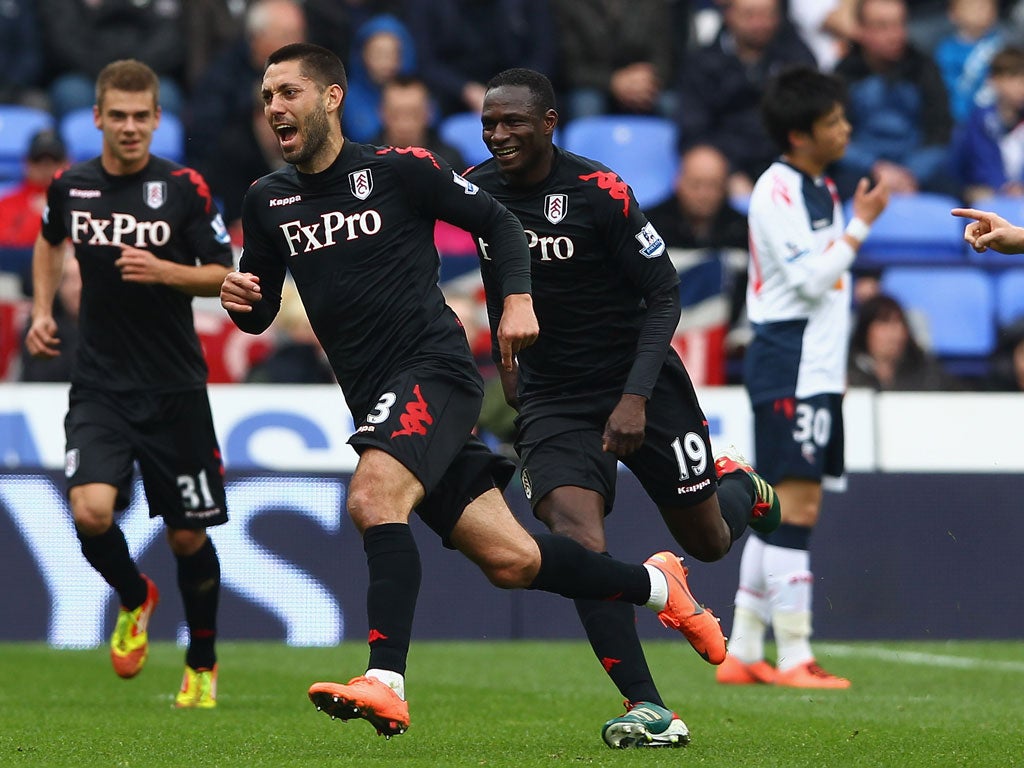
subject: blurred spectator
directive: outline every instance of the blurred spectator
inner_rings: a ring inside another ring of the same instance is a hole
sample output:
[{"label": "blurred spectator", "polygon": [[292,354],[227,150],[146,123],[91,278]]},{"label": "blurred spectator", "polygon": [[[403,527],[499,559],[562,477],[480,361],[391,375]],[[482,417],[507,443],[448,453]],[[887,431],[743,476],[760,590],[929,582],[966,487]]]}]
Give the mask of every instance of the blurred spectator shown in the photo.
[{"label": "blurred spectator", "polygon": [[1001,331],[999,341],[991,361],[991,374],[988,388],[994,391],[1019,392],[1024,392],[1024,316],[1011,325]]},{"label": "blurred spectator", "polygon": [[43,66],[43,49],[35,0],[3,0],[0,4],[0,103],[16,103],[46,109],[50,106],[42,88]]},{"label": "blurred spectator", "polygon": [[848,51],[850,42],[856,35],[857,29],[855,8],[856,0],[788,0],[788,15],[801,38],[811,50],[817,61],[819,69],[826,72],[831,72],[839,61]]},{"label": "blurred spectator", "polygon": [[140,2],[136,0],[37,0],[36,4],[42,24],[45,54],[52,78],[49,92],[53,111],[58,118],[75,109],[91,107],[95,102],[95,80],[100,70],[113,60],[135,58],[148,65],[158,74],[160,82],[159,98],[163,111],[180,115],[184,105],[183,85],[186,43],[183,20],[183,0],[161,0],[157,2]]},{"label": "blurred spectator", "polygon": [[697,248],[731,248],[746,249],[748,245],[748,231],[746,217],[732,208],[727,201],[729,166],[727,158],[714,146],[702,144],[693,146],[683,154],[674,188],[675,196],[644,212],[669,247],[692,249]]},{"label": "blurred spectator", "polygon": [[562,108],[567,120],[593,115],[617,112],[672,116],[675,105],[674,93],[671,88],[673,77],[673,19],[669,4],[661,0],[552,0],[552,7],[557,25],[560,72],[566,98]]},{"label": "blurred spectator", "polygon": [[442,117],[464,111],[481,112],[486,82],[497,73],[511,67],[527,67],[551,76],[555,65],[557,42],[548,0],[407,0],[405,20],[414,37],[421,76],[438,102]]},{"label": "blurred spectator", "polygon": [[447,160],[455,170],[462,172],[468,165],[458,149],[443,141],[431,127],[432,107],[429,92],[423,80],[407,77],[398,77],[387,83],[383,88],[380,107],[382,130],[371,142],[375,144],[403,147],[416,146],[425,148]]},{"label": "blurred spectator", "polygon": [[261,87],[256,84],[249,109],[249,120],[233,119],[223,127],[217,139],[217,151],[206,159],[200,169],[218,203],[235,244],[241,245],[240,223],[242,204],[245,193],[255,180],[284,165],[278,140],[265,117],[262,101],[255,92]]},{"label": "blurred spectator", "polygon": [[31,250],[41,228],[41,216],[46,205],[46,194],[55,172],[66,164],[66,154],[65,147],[58,134],[51,130],[37,132],[32,139],[26,152],[24,179],[17,187],[0,199],[0,250],[0,271],[17,273],[26,285],[30,284],[31,270]]},{"label": "blurred spectator", "polygon": [[[679,330],[686,331],[693,327],[722,326],[726,331],[724,352],[737,357],[749,342],[749,333],[744,312],[748,261],[748,228],[746,216],[729,206],[727,194],[729,170],[728,161],[720,151],[709,145],[695,145],[684,153],[676,179],[674,197],[644,212],[669,248],[674,262],[680,271],[680,297],[682,309]],[[683,251],[700,251],[688,255]]]},{"label": "blurred spectator", "polygon": [[992,58],[1006,43],[1006,34],[999,24],[997,0],[949,0],[949,16],[954,26],[954,31],[940,40],[934,54],[949,95],[951,113],[955,123],[965,120],[976,105],[988,103],[983,91]]},{"label": "blurred spectator", "polygon": [[246,383],[275,384],[333,384],[336,380],[322,348],[311,326],[298,293],[293,283],[289,281],[283,287],[280,309],[273,325],[275,336],[274,348],[264,359],[250,368],[245,379]]},{"label": "blurred spectator", "polygon": [[[218,57],[203,76],[191,99],[188,126],[187,158],[189,163],[205,175],[210,161],[222,153],[232,140],[227,134],[250,126],[254,107],[263,107],[257,98],[265,61],[269,54],[285,44],[305,41],[306,23],[301,4],[295,0],[258,0],[250,5],[246,13],[243,36]],[[213,187],[214,195],[221,194]]]},{"label": "blurred spectator", "polygon": [[352,58],[354,33],[373,17],[387,14],[401,18],[404,12],[404,0],[304,0],[303,5],[308,27],[308,40],[331,50],[338,54],[342,61],[348,63]]},{"label": "blurred spectator", "polygon": [[956,128],[950,150],[952,169],[963,189],[962,196],[965,201],[972,204],[994,195],[1024,195],[1024,48],[1009,47],[996,54],[990,65],[989,80],[994,96],[994,104],[976,107],[965,122]]},{"label": "blurred spectator", "polygon": [[[79,342],[78,318],[81,299],[82,283],[79,263],[71,248],[67,248],[64,263],[64,268],[54,301],[53,316],[57,324],[56,337],[60,340],[59,349],[60,354],[53,358],[37,357],[30,354],[23,342],[21,346],[20,371],[19,379],[24,382],[69,382]],[[26,324],[25,333],[27,333],[29,324]]]},{"label": "blurred spectator", "polygon": [[713,42],[690,53],[682,66],[678,115],[681,141],[685,147],[700,143],[715,145],[730,160],[731,172],[729,197],[749,197],[754,181],[775,158],[778,152],[762,125],[759,109],[765,83],[770,76],[794,64],[816,65],[813,55],[789,25],[783,25],[779,0],[729,0],[724,11],[724,24]]},{"label": "blurred spectator", "polygon": [[247,0],[185,0],[183,25],[188,43],[185,62],[184,81],[188,92],[193,92],[204,74],[216,58],[233,43],[242,33]]},{"label": "blurred spectator", "polygon": [[884,293],[864,301],[857,313],[850,343],[848,387],[867,387],[883,391],[937,391],[962,389],[961,383],[945,371],[939,361],[923,349],[913,335],[903,308],[896,300]]},{"label": "blurred spectator", "polygon": [[956,194],[947,161],[952,124],[947,93],[937,66],[930,58],[907,42],[907,10],[905,0],[863,0],[858,4],[859,44],[837,65],[836,72],[846,80],[849,88],[849,107],[847,112],[853,131],[845,157],[838,163],[834,177],[843,197],[851,195],[860,177],[871,176],[885,181],[893,194],[910,194],[921,190]]},{"label": "blurred spectator", "polygon": [[412,38],[406,26],[395,16],[385,15],[373,18],[357,30],[353,44],[352,57],[347,67],[348,81],[348,92],[345,97],[344,130],[346,137],[358,142],[368,142],[381,131],[381,93],[385,85],[399,75],[411,76],[415,70],[415,53]]}]

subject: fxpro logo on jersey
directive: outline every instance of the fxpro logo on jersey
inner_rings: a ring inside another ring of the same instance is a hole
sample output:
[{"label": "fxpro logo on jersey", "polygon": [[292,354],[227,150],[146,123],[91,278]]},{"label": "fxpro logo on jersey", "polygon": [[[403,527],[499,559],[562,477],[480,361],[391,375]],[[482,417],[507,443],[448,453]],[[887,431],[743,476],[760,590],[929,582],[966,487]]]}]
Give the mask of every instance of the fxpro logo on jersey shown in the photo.
[{"label": "fxpro logo on jersey", "polygon": [[166,245],[171,236],[171,227],[169,222],[161,220],[151,221],[140,221],[130,214],[114,212],[109,219],[94,218],[90,211],[71,210],[71,239],[75,244],[102,245],[127,245],[141,248]]},{"label": "fxpro logo on jersey", "polygon": [[381,230],[382,222],[379,212],[373,209],[349,215],[339,211],[326,212],[320,216],[319,220],[309,224],[304,224],[299,220],[283,223],[279,227],[284,236],[291,256],[296,256],[299,252],[306,253],[335,245],[342,240],[349,241],[355,240],[364,235],[369,236],[375,235]]},{"label": "fxpro logo on jersey", "polygon": [[664,242],[651,223],[648,222],[639,232],[635,234],[635,238],[641,246],[640,253],[646,258],[650,259],[658,257],[665,252],[665,246]]}]

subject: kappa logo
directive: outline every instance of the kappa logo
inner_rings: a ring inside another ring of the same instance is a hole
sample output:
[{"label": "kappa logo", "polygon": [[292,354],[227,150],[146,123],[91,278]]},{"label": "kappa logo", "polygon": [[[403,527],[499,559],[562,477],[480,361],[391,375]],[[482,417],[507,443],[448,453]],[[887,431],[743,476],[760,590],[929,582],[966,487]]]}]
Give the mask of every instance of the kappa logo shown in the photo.
[{"label": "kappa logo", "polygon": [[546,196],[545,200],[544,213],[546,219],[552,224],[557,224],[564,219],[567,213],[567,196],[564,194],[551,194]]},{"label": "kappa logo", "polygon": [[162,181],[148,181],[143,184],[144,200],[145,204],[152,209],[158,209],[165,203],[167,195],[167,189],[166,182]]},{"label": "kappa logo", "polygon": [[434,422],[434,418],[429,413],[429,407],[422,395],[420,385],[418,384],[414,386],[413,392],[415,399],[408,402],[405,407],[406,411],[399,416],[403,429],[392,432],[391,437],[418,435],[426,435],[428,426]]},{"label": "kappa logo", "polygon": [[350,190],[353,195],[360,200],[366,200],[371,193],[373,188],[373,178],[370,169],[362,169],[362,170],[351,172],[348,177],[349,178]]}]

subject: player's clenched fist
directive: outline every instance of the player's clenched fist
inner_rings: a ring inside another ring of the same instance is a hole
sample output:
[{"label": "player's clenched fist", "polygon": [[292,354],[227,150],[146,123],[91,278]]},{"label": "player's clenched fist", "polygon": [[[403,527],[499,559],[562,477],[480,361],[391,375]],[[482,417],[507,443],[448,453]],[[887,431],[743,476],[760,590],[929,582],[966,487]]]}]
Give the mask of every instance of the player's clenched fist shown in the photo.
[{"label": "player's clenched fist", "polygon": [[251,273],[245,273],[234,271],[227,275],[221,287],[220,298],[222,307],[228,311],[243,312],[250,312],[254,304],[262,299],[259,277]]}]

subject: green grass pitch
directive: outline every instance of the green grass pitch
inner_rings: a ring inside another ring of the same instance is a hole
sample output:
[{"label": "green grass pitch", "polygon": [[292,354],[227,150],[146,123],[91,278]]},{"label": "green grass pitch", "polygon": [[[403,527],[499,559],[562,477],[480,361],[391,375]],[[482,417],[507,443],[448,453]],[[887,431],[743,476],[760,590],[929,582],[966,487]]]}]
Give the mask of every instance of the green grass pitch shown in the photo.
[{"label": "green grass pitch", "polygon": [[121,681],[111,670],[105,649],[59,652],[38,644],[0,644],[0,766],[148,768],[335,766],[342,768],[649,766],[877,768],[1024,766],[1024,642],[816,644],[822,666],[854,680],[852,690],[816,692],[765,687],[716,686],[713,672],[684,642],[660,641],[645,645],[662,693],[689,726],[694,741],[684,749],[610,751],[599,738],[601,724],[622,711],[619,698],[584,642],[525,642],[420,642],[413,645],[408,683],[412,720],[410,731],[387,742],[362,720],[343,724],[316,712],[306,697],[307,685],[318,680],[344,681],[364,670],[367,649],[359,642],[328,649],[289,648],[279,643],[221,642],[219,705],[212,711],[175,711],[170,705],[181,675],[183,651],[170,644],[154,644],[146,669],[133,681]]}]

